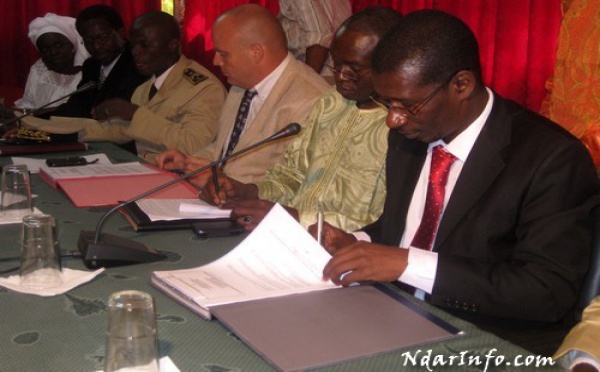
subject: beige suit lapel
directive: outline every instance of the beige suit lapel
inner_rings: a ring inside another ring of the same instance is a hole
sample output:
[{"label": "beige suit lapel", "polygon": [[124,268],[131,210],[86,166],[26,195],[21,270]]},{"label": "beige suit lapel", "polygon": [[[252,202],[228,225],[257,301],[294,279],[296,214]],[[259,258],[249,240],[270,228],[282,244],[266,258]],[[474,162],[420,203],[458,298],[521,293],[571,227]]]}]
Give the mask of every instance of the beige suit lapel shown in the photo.
[{"label": "beige suit lapel", "polygon": [[295,63],[300,63],[291,58],[288,64],[277,81],[259,112],[248,129],[243,135],[238,143],[237,148],[242,149],[251,145],[272,135],[271,131],[275,131],[275,127],[269,124],[274,122],[276,114],[281,103],[281,101],[289,87],[291,83],[293,72],[296,67]]}]

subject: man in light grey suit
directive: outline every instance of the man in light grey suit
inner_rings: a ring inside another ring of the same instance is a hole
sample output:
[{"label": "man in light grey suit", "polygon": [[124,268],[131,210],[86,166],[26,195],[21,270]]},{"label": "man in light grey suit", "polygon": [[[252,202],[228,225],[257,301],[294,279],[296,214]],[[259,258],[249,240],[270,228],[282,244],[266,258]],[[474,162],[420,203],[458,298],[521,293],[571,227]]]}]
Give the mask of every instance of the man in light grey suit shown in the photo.
[{"label": "man in light grey suit", "polygon": [[[329,87],[325,80],[304,64],[296,60],[288,53],[285,35],[277,18],[262,6],[247,4],[232,9],[222,14],[215,22],[213,28],[213,40],[216,53],[213,63],[219,67],[232,86],[222,111],[216,140],[193,156],[186,156],[175,150],[167,150],[156,159],[159,166],[166,169],[184,169],[190,171],[205,165],[231,151],[237,151],[268,137],[293,122],[303,124],[310,109]],[[261,180],[266,170],[283,161],[282,153],[289,140],[274,142],[228,161],[221,171],[235,180],[246,183]],[[203,188],[211,173],[204,172],[190,181],[198,187]],[[254,92],[250,102],[243,101],[245,96],[251,96],[249,92]]]}]

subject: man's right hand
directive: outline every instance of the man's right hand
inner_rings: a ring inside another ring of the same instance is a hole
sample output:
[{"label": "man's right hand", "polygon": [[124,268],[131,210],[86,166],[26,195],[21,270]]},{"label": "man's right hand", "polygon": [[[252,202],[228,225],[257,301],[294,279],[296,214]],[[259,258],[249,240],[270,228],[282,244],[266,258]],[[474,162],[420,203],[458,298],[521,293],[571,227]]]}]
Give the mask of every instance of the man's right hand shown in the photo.
[{"label": "man's right hand", "polygon": [[[188,173],[212,163],[208,160],[194,156],[188,156],[177,150],[171,149],[159,154],[156,158],[156,163],[159,168],[180,173]],[[206,185],[210,176],[210,169],[209,169],[196,175],[188,179],[189,182],[202,190]]]},{"label": "man's right hand", "polygon": [[[356,237],[352,234],[347,233],[333,226],[326,222],[323,222],[323,229],[321,239],[321,243],[326,250],[332,255],[339,249],[343,248],[352,244],[357,241]],[[309,232],[316,240],[317,238],[318,228],[316,223],[308,227]]]}]

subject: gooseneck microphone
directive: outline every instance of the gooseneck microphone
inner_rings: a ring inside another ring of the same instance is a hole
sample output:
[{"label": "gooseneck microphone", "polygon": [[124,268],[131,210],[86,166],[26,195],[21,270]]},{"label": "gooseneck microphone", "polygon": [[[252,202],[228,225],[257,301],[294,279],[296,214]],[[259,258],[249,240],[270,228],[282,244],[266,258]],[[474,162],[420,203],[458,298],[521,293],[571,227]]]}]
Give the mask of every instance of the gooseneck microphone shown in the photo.
[{"label": "gooseneck microphone", "polygon": [[271,142],[296,135],[301,131],[301,126],[297,123],[292,123],[271,136],[241,150],[230,154],[208,164],[183,175],[178,178],[158,186],[121,203],[107,211],[99,220],[94,231],[81,231],[78,241],[78,249],[82,254],[85,265],[91,269],[102,267],[116,266],[144,262],[151,262],[166,258],[163,254],[138,242],[128,239],[109,234],[102,234],[102,229],[105,221],[114,213],[121,208],[177,183],[188,179],[197,174],[219,165],[230,159]]},{"label": "gooseneck microphone", "polygon": [[8,125],[16,122],[26,117],[30,116],[34,116],[41,112],[45,108],[53,104],[71,96],[85,92],[97,87],[97,81],[89,81],[76,90],[57,99],[43,105],[33,110],[27,112],[18,117],[12,119],[4,123],[1,123],[0,125]]}]

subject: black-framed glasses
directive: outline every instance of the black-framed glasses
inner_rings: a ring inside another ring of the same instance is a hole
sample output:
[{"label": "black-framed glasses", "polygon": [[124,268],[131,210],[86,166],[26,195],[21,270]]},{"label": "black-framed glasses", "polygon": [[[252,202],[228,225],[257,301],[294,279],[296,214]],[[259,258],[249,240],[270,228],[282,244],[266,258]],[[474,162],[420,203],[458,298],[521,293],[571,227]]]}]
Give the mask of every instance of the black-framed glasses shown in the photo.
[{"label": "black-framed glasses", "polygon": [[108,32],[88,37],[84,37],[83,40],[84,44],[89,45],[94,45],[98,42],[102,44],[106,43],[110,40],[113,35],[115,31],[114,30]]},{"label": "black-framed glasses", "polygon": [[[344,77],[348,80],[355,82],[359,80],[371,70],[367,68],[357,69],[347,65],[343,65],[339,67],[331,66],[326,64],[325,66],[335,74],[339,74],[340,76]],[[346,67],[346,70],[343,68]]]},{"label": "black-framed glasses", "polygon": [[405,118],[417,117],[420,112],[431,99],[447,85],[449,84],[457,73],[466,69],[460,69],[455,72],[446,80],[429,94],[422,100],[408,107],[403,105],[401,101],[387,100],[375,95],[370,96],[371,100],[379,106],[389,111],[397,111],[399,115]]}]

